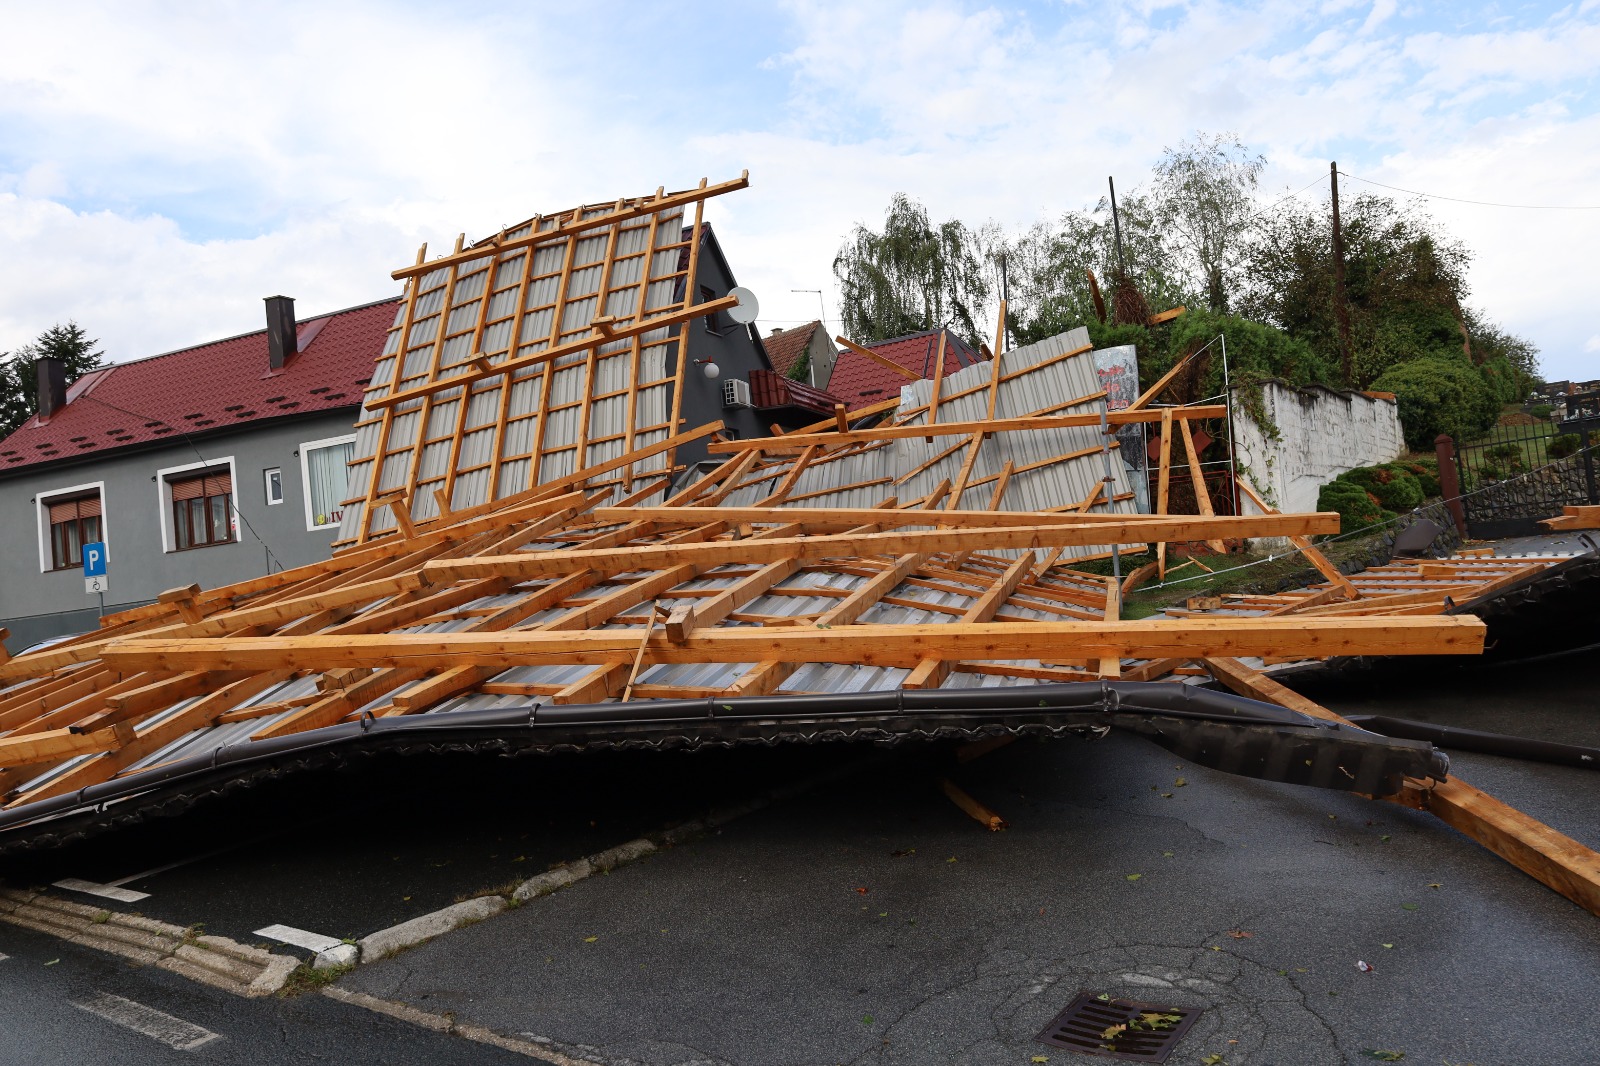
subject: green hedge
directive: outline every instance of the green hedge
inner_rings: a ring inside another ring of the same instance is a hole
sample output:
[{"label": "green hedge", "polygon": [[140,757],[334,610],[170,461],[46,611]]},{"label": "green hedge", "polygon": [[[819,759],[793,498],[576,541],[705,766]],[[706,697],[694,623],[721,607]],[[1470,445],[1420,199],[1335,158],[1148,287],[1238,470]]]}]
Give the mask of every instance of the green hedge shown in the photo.
[{"label": "green hedge", "polygon": [[1397,464],[1387,464],[1382,466],[1358,467],[1339,475],[1335,480],[1355,485],[1372,495],[1382,507],[1392,512],[1408,511],[1420,505],[1425,496],[1419,479],[1412,473]]},{"label": "green hedge", "polygon": [[1495,424],[1500,408],[1499,402],[1480,371],[1464,359],[1430,355],[1392,367],[1371,384],[1372,390],[1392,392],[1396,395],[1399,415],[1408,445],[1415,450],[1431,450],[1437,435],[1447,433],[1458,441],[1469,440],[1483,433]]},{"label": "green hedge", "polygon": [[1319,490],[1318,511],[1334,511],[1340,515],[1340,534],[1347,534],[1384,522],[1395,517],[1394,512],[1385,510],[1375,496],[1354,483],[1337,479],[1326,484]]}]

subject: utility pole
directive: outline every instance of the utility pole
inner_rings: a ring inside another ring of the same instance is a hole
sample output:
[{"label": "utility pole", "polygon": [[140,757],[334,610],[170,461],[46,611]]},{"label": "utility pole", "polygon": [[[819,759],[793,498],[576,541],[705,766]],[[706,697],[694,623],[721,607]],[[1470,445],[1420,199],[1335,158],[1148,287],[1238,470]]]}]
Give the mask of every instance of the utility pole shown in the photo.
[{"label": "utility pole", "polygon": [[1332,217],[1332,245],[1334,264],[1334,308],[1339,332],[1343,383],[1348,388],[1354,385],[1353,353],[1346,288],[1344,247],[1340,219],[1336,162],[1330,162]]},{"label": "utility pole", "polygon": [[1113,218],[1115,241],[1117,253],[1119,274],[1125,274],[1125,267],[1119,217],[1114,186],[1114,179],[1108,175],[1108,185],[1110,192],[1110,199]]},{"label": "utility pole", "polygon": [[[1006,320],[1006,309],[1008,305],[1008,257],[1006,251],[1000,251],[997,256],[1000,268],[1001,294],[1001,318],[999,335],[1002,346],[1006,343],[1009,333],[1008,324]],[[999,356],[1000,352],[996,350],[995,357]]]}]

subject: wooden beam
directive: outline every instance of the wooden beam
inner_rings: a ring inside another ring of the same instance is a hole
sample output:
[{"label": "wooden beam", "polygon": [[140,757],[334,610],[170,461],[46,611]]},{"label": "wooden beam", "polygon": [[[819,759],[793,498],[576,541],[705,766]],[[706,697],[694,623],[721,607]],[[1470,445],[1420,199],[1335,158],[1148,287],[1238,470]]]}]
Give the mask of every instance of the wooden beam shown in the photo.
[{"label": "wooden beam", "polygon": [[[937,423],[944,375],[948,330],[941,327],[935,359],[936,363],[932,383],[932,390],[925,424],[930,426]],[[928,441],[933,439],[929,436]]]},{"label": "wooden beam", "polygon": [[[1161,418],[1158,477],[1158,494],[1155,512],[1160,515],[1168,513],[1171,466],[1172,438],[1172,408],[1163,408]],[[1160,578],[1164,580],[1166,575],[1166,554],[1167,542],[1163,540],[1157,543],[1157,571]]]},{"label": "wooden beam", "polygon": [[[1031,572],[1034,559],[1029,555],[1024,555],[1011,564],[1000,578],[960,615],[960,623],[989,622]],[[928,657],[922,660],[902,683],[902,687],[908,689],[933,689],[941,687],[951,671],[951,660]]]},{"label": "wooden beam", "polygon": [[[834,339],[849,350],[901,375],[911,381],[921,380],[921,375],[877,353],[866,347],[849,340],[840,335]],[[898,406],[898,399],[893,403]]]},{"label": "wooden beam", "polygon": [[459,262],[501,255],[505,252],[527,247],[557,242],[588,231],[703,200],[729,192],[741,190],[749,186],[747,170],[740,178],[711,185],[703,183],[696,189],[637,200],[606,213],[585,218],[580,211],[573,221],[547,230],[536,230],[527,236],[511,239],[499,238],[477,244],[464,250],[426,262],[419,259],[418,263],[392,272],[391,277],[398,280],[424,275]]},{"label": "wooden beam", "polygon": [[[1305,535],[1289,535],[1290,541],[1325,578],[1342,589],[1351,600],[1358,599],[1362,593]],[[1256,507],[1264,514],[1275,514],[1279,511],[1267,503],[1246,479],[1235,476],[1235,482]]]},{"label": "wooden beam", "polygon": [[1552,530],[1600,529],[1600,505],[1577,505],[1564,507],[1563,515],[1553,518],[1542,520],[1541,524]]},{"label": "wooden beam", "polygon": [[[715,454],[731,454],[752,449],[762,449],[770,454],[799,451],[814,444],[827,446],[836,444],[936,436],[966,436],[971,434],[1099,426],[1101,415],[1091,414],[1033,416],[1009,419],[883,426],[843,433],[793,433],[780,438],[753,438],[745,440],[717,442],[708,446],[708,452]],[[1106,417],[1110,425],[1159,422],[1163,415],[1158,411],[1124,409],[1107,413]],[[1225,416],[1225,408],[1218,406],[1198,406],[1171,409],[1178,418],[1215,418]]]},{"label": "wooden beam", "polygon": [[[1471,615],[1324,620],[1315,618],[1193,618],[1181,625],[1162,620],[898,625],[838,625],[768,629],[740,627],[698,631],[675,645],[663,633],[650,639],[654,662],[759,662],[768,660],[915,667],[925,658],[976,659],[1059,659],[1064,652],[1087,658],[1121,657],[1312,656],[1439,654],[1479,654],[1483,648],[1485,624]],[[107,665],[124,670],[321,670],[336,667],[388,667],[399,663],[413,669],[439,669],[463,665],[504,667],[553,663],[599,664],[630,659],[636,649],[637,635],[628,630],[575,632],[519,631],[497,633],[401,634],[164,640],[129,638],[105,650]],[[894,573],[902,564],[868,583],[885,593],[905,575]]]},{"label": "wooden beam", "polygon": [[1191,532],[1199,536],[1242,533],[1264,536],[1326,531],[1338,523],[1337,515],[1330,513],[1252,517],[1180,518],[1144,518],[1070,525],[1039,525],[969,529],[909,530],[854,535],[848,534],[665,545],[648,544],[606,549],[569,549],[427,562],[421,570],[431,580],[442,582],[497,576],[525,578],[569,573],[576,569],[595,569],[608,574],[689,564],[708,567],[733,563],[761,564],[791,557],[807,560],[889,554],[952,552],[973,549],[993,551],[1169,539]]},{"label": "wooden beam", "polygon": [[[1087,514],[1104,489],[1103,483],[1096,482],[1089,495],[1071,510],[1054,512],[942,509],[934,517],[917,508],[894,510],[863,507],[775,507],[762,505],[706,507],[695,506],[597,507],[591,513],[597,522],[653,522],[661,528],[692,527],[719,520],[733,524],[795,524],[810,530],[841,530],[868,523],[891,527],[937,524],[944,527],[979,529],[1026,526],[1087,528],[1142,523],[1152,528],[1169,526],[1179,522],[1195,523],[1200,516],[1137,514]],[[1318,531],[1328,524],[1324,519],[1338,520],[1335,512],[1315,512],[1286,516],[1274,511],[1271,517],[1283,520],[1317,518]],[[1212,516],[1210,523],[1237,523],[1236,528],[1244,529],[1246,522],[1258,521],[1264,516]],[[1132,539],[1155,539],[1139,535]]]},{"label": "wooden beam", "polygon": [[[1432,783],[1408,780],[1405,791],[1392,801],[1427,811],[1550,888],[1594,914],[1600,915],[1600,854],[1453,776],[1447,781]],[[1242,663],[1229,659],[1208,659],[1206,665],[1216,677],[1239,694],[1272,702],[1317,718],[1349,724],[1345,719]]]},{"label": "wooden beam", "polygon": [[[1199,514],[1208,518],[1215,513],[1205,482],[1197,448],[1196,448],[1188,419],[1179,419],[1177,424],[1183,441],[1192,485]],[[1206,542],[1211,549],[1219,554],[1226,553],[1226,546],[1222,540],[1213,539]]]},{"label": "wooden beam", "polygon": [[[739,303],[736,297],[729,296],[657,315],[647,319],[615,328],[610,337],[592,333],[580,339],[552,346],[539,351],[485,366],[467,363],[455,364],[462,372],[428,381],[409,389],[382,396],[369,395],[363,403],[368,412],[385,409],[414,400],[418,400],[448,389],[462,388],[464,395],[470,393],[470,385],[478,381],[549,363],[564,356],[588,351],[604,343],[638,336],[732,308]],[[379,390],[389,386],[374,386]]]}]

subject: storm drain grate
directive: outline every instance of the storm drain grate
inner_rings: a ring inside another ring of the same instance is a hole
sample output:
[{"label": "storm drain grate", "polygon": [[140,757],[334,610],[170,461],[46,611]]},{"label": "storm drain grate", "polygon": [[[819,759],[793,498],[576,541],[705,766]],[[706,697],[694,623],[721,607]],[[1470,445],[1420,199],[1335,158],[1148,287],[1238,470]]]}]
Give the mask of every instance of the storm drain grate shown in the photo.
[{"label": "storm drain grate", "polygon": [[1038,1035],[1040,1042],[1090,1055],[1137,1062],[1164,1063],[1178,1042],[1199,1017],[1201,1010],[1156,1005],[1082,992]]}]

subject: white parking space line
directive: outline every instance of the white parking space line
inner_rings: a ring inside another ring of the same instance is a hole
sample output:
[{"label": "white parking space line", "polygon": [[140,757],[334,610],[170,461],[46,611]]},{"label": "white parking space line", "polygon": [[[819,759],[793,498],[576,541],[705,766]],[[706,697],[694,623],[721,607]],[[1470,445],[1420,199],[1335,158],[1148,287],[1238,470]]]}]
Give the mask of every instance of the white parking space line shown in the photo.
[{"label": "white parking space line", "polygon": [[282,925],[272,925],[254,931],[254,935],[264,937],[319,953],[339,946],[343,943],[340,939],[308,931]]},{"label": "white parking space line", "polygon": [[180,1051],[192,1050],[219,1038],[219,1034],[128,999],[107,993],[99,993],[87,1001],[73,1002],[73,1006]]},{"label": "white parking space line", "polygon": [[67,878],[52,883],[56,887],[109,899],[120,902],[130,903],[149,898],[149,894],[110,885],[102,884],[74,878]]}]

